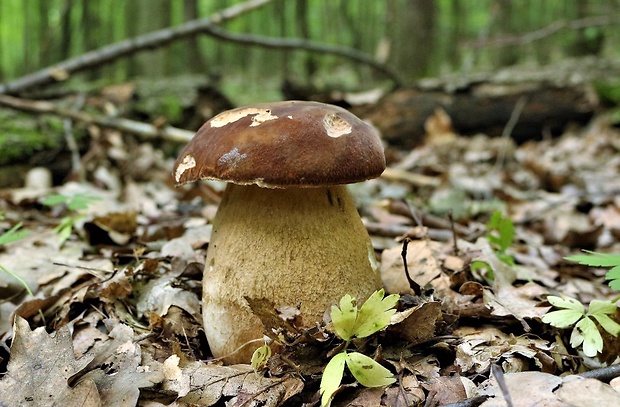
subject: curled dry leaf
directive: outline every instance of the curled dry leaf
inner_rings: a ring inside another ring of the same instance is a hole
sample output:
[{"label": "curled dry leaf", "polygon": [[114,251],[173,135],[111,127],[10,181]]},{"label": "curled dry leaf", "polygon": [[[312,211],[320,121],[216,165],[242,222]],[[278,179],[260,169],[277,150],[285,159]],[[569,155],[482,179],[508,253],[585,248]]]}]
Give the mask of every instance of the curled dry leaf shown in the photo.
[{"label": "curled dry leaf", "polygon": [[303,383],[299,378],[287,376],[280,378],[265,378],[255,373],[250,365],[235,365],[229,366],[207,365],[202,362],[191,362],[181,365],[179,359],[172,357],[165,362],[166,367],[164,371],[166,375],[163,385],[163,390],[175,392],[180,396],[178,402],[184,404],[196,403],[202,406],[213,406],[224,397],[230,405],[276,407],[303,389]]},{"label": "curled dry leaf", "polygon": [[76,360],[73,355],[71,335],[67,327],[60,328],[54,336],[49,335],[43,327],[31,331],[27,321],[20,317],[16,317],[13,326],[14,336],[11,348],[11,357],[8,364],[7,372],[0,381],[0,400],[2,405],[13,406],[22,406],[26,403],[39,406],[81,405],[94,406],[100,405],[99,394],[93,380],[85,380],[73,387],[69,387],[69,379],[74,375],[83,370],[89,362],[89,358]]}]

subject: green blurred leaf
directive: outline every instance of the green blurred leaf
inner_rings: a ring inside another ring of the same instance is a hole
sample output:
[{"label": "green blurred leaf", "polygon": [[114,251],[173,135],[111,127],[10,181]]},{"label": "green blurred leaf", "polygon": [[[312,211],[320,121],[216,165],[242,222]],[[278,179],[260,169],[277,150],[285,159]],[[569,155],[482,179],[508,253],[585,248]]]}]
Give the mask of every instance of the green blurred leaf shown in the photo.
[{"label": "green blurred leaf", "polygon": [[615,314],[617,310],[617,306],[610,301],[596,300],[592,300],[589,305],[589,310],[588,314],[593,315],[597,314],[600,315],[607,314],[605,315]]},{"label": "green blurred leaf", "polygon": [[9,243],[17,241],[25,237],[31,233],[29,230],[19,230],[22,226],[24,222],[20,222],[15,225],[10,229],[0,235],[0,246]]},{"label": "green blurred leaf", "polygon": [[585,250],[582,251],[588,254],[580,255],[575,255],[564,258],[570,261],[577,262],[583,265],[587,265],[593,267],[611,267],[620,266],[620,255],[616,254],[612,254],[602,253]]},{"label": "green blurred leaf", "polygon": [[321,406],[324,407],[330,404],[334,394],[339,387],[343,377],[345,361],[347,357],[347,352],[340,352],[331,359],[325,368],[322,377],[320,385],[321,401]]},{"label": "green blurred leaf", "polygon": [[50,206],[54,206],[68,202],[69,198],[67,196],[59,194],[52,194],[48,196],[47,196],[42,203],[43,205]]},{"label": "green blurred leaf", "polygon": [[571,326],[584,316],[583,313],[580,313],[573,310],[564,309],[564,310],[553,311],[549,312],[542,317],[542,322],[546,323],[558,328],[567,328]]},{"label": "green blurred leaf", "polygon": [[80,210],[87,209],[92,202],[100,200],[101,198],[94,196],[87,195],[83,194],[76,194],[70,199],[67,205],[69,209],[75,211]]},{"label": "green blurred leaf", "polygon": [[390,295],[384,298],[385,291],[381,289],[378,291],[374,292],[362,306],[359,312],[353,328],[353,336],[360,338],[366,337],[388,326],[392,316],[396,311],[394,308],[398,302],[399,296],[395,294]]},{"label": "green blurred leaf", "polygon": [[361,384],[367,387],[377,387],[390,385],[396,381],[392,373],[387,369],[371,358],[358,352],[354,352],[350,353],[347,353],[346,362],[347,366],[357,381]]},{"label": "green blurred leaf", "polygon": [[595,357],[597,353],[602,351],[603,347],[603,339],[595,323],[589,317],[583,317],[576,325],[571,334],[570,343],[573,348],[575,348],[583,344],[582,348],[585,355],[589,357]]},{"label": "green blurred leaf", "polygon": [[512,244],[514,237],[514,225],[511,219],[504,217],[501,211],[494,211],[487,224],[487,228],[492,231],[497,231],[497,236],[492,233],[487,234],[488,240],[493,244],[498,246],[499,250],[503,252]]},{"label": "green blurred leaf", "polygon": [[592,315],[597,321],[603,329],[613,336],[617,336],[620,332],[620,324],[611,319],[608,315]]},{"label": "green blurred leaf", "polygon": [[272,352],[270,347],[266,343],[254,351],[251,360],[251,365],[255,372],[257,372],[264,367],[271,356]]},{"label": "green blurred leaf", "polygon": [[556,296],[548,296],[547,299],[552,305],[559,308],[563,308],[573,310],[582,314],[585,314],[585,308],[583,304],[579,301],[575,299],[568,297],[564,296],[560,297]]},{"label": "green blurred leaf", "polygon": [[332,306],[331,311],[331,317],[335,332],[341,338],[348,341],[353,337],[356,320],[358,313],[355,299],[348,294],[345,294],[340,301],[340,307]]},{"label": "green blurred leaf", "polygon": [[576,262],[580,264],[595,267],[612,267],[607,273],[605,277],[609,281],[609,285],[612,289],[620,291],[620,265],[620,255],[616,254],[611,254],[582,250],[587,254],[570,256],[565,258],[567,260]]},{"label": "green blurred leaf", "polygon": [[487,281],[490,284],[492,284],[494,280],[494,272],[491,266],[487,262],[480,260],[475,260],[470,263],[470,268],[473,273],[478,273],[480,277]]}]

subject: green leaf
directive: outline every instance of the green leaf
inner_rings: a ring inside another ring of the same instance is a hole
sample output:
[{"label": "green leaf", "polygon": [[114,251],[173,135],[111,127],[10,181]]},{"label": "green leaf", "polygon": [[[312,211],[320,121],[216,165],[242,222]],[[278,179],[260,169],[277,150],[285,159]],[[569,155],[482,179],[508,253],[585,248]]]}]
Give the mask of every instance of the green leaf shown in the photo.
[{"label": "green leaf", "polygon": [[548,296],[547,299],[553,306],[560,308],[570,309],[585,315],[585,308],[583,304],[577,300],[569,297],[564,296],[560,297],[554,296]]},{"label": "green leaf", "polygon": [[10,229],[0,235],[0,246],[9,243],[17,241],[25,237],[30,234],[30,230],[19,230],[22,226],[24,222],[20,222],[15,225]]},{"label": "green leaf", "polygon": [[500,251],[505,251],[512,244],[514,237],[514,225],[510,219],[503,216],[501,211],[495,211],[492,215],[487,224],[487,230],[496,231],[498,236],[489,232],[487,235],[487,239],[493,244],[498,246]]},{"label": "green leaf", "polygon": [[619,324],[606,315],[592,315],[597,321],[601,326],[606,331],[613,336],[617,336],[620,332],[620,324]]},{"label": "green leaf", "polygon": [[614,279],[614,280],[609,282],[609,285],[613,290],[620,291],[620,278],[618,279]]},{"label": "green leaf", "polygon": [[87,209],[89,205],[93,202],[101,199],[101,198],[84,194],[76,194],[70,199],[67,205],[69,209],[75,211],[85,209]]},{"label": "green leaf", "polygon": [[615,314],[617,310],[617,306],[610,301],[592,300],[589,305],[589,310],[588,314],[593,315],[600,315],[607,314],[605,315]]},{"label": "green leaf", "polygon": [[620,279],[620,266],[616,266],[612,268],[606,273],[605,278],[608,280],[616,280]]},{"label": "green leaf", "polygon": [[381,289],[372,294],[362,306],[359,312],[353,328],[353,336],[360,338],[366,337],[388,326],[392,316],[396,311],[394,308],[398,302],[399,296],[395,294],[383,298],[385,291]]},{"label": "green leaf", "polygon": [[593,357],[597,355],[597,353],[602,351],[603,347],[603,340],[601,335],[594,322],[589,317],[585,317],[577,323],[571,335],[570,342],[572,347],[575,348],[582,344],[583,344],[583,351],[586,356]]},{"label": "green leaf", "polygon": [[331,316],[334,329],[337,335],[344,340],[348,341],[353,337],[356,320],[358,312],[355,298],[351,297],[348,293],[340,299],[340,309],[336,306],[332,306],[331,311]]},{"label": "green leaf", "polygon": [[265,343],[254,351],[251,360],[251,365],[255,372],[257,372],[264,367],[271,356],[272,352],[270,347]]},{"label": "green leaf", "polygon": [[321,406],[324,407],[330,404],[334,394],[339,387],[342,380],[344,370],[344,366],[347,356],[347,352],[340,352],[331,359],[325,368],[322,377],[320,385],[321,401]]},{"label": "green leaf", "polygon": [[480,277],[484,278],[489,284],[492,284],[494,280],[494,272],[491,266],[487,262],[480,260],[475,260],[470,263],[470,268],[473,273],[478,273]]},{"label": "green leaf", "polygon": [[542,317],[542,322],[546,323],[558,328],[568,328],[574,324],[583,317],[583,313],[580,313],[573,310],[564,309],[564,310],[553,311],[549,312]]},{"label": "green leaf", "polygon": [[620,266],[620,255],[616,254],[612,254],[602,253],[585,250],[582,251],[588,254],[582,255],[575,255],[564,258],[567,260],[577,262],[583,265],[587,265],[593,267],[611,267]]},{"label": "green leaf", "polygon": [[50,206],[54,206],[68,202],[69,198],[69,197],[66,196],[61,194],[52,194],[48,196],[47,196],[42,203],[43,205]]},{"label": "green leaf", "polygon": [[346,353],[346,362],[347,366],[357,381],[361,384],[367,387],[376,387],[390,385],[396,381],[392,373],[387,369],[371,358],[358,352]]}]

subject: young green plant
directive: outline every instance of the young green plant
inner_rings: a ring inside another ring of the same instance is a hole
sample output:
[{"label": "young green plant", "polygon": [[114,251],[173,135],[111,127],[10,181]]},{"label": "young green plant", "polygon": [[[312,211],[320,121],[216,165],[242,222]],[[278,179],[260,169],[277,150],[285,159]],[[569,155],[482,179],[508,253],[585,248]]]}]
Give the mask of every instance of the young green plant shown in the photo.
[{"label": "young green plant", "polygon": [[[25,237],[31,233],[31,231],[21,229],[23,222],[19,222],[7,231],[0,235],[0,246],[20,240]],[[1,265],[0,266],[0,271],[1,271],[17,280],[21,286],[25,289],[28,294],[33,297],[34,294],[24,279],[10,270]],[[42,311],[39,310],[39,314],[43,317]],[[0,213],[0,218],[2,218],[4,214]]]},{"label": "young green plant", "polygon": [[[498,210],[493,213],[486,226],[488,231],[486,237],[491,245],[495,254],[499,260],[510,266],[515,266],[514,258],[505,251],[513,244],[515,231],[513,221],[509,218],[503,216],[502,212]],[[480,260],[474,260],[470,265],[472,272],[479,272],[489,283],[494,280],[493,268],[487,262]]]},{"label": "young green plant", "polygon": [[62,205],[66,205],[66,208],[69,210],[70,214],[62,218],[59,225],[53,231],[59,235],[59,236],[62,245],[70,236],[75,226],[83,217],[78,212],[85,209],[93,202],[100,199],[100,198],[84,194],[78,194],[71,196],[67,196],[60,194],[52,194],[43,201],[43,205],[51,207]]},{"label": "young green plant", "polygon": [[[608,301],[598,300],[592,300],[587,307],[578,300],[564,296],[548,296],[547,299],[552,305],[561,310],[551,311],[542,317],[542,321],[558,328],[569,328],[574,325],[569,343],[574,349],[581,345],[585,356],[592,357],[603,351],[603,338],[594,320],[607,332],[613,336],[620,334],[620,325],[610,317],[616,313],[617,309],[616,302],[620,300],[620,296]],[[583,250],[586,254],[567,257],[566,259],[584,265],[595,267],[611,267],[606,276],[610,287],[616,291],[620,290],[620,255],[600,253]]]},{"label": "young green plant", "polygon": [[344,373],[345,364],[355,379],[361,384],[367,387],[376,387],[389,385],[395,382],[395,379],[390,371],[371,358],[358,352],[348,352],[347,348],[353,339],[367,337],[389,326],[392,315],[396,312],[395,308],[400,296],[393,294],[384,298],[384,289],[377,291],[358,309],[356,299],[347,294],[341,298],[339,306],[332,306],[331,311],[332,324],[336,335],[345,341],[344,348],[329,361],[324,371],[320,385],[321,403],[323,407],[330,405],[335,393],[340,386]]}]

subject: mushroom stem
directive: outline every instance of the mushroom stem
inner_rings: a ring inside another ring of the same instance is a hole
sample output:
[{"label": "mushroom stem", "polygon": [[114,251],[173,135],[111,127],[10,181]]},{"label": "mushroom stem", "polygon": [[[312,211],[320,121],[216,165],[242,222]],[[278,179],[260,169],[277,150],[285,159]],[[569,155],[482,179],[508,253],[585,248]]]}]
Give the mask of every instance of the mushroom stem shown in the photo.
[{"label": "mushroom stem", "polygon": [[[277,306],[285,305],[300,306],[303,325],[310,326],[321,321],[327,309],[347,293],[363,301],[382,286],[369,237],[362,223],[353,200],[344,185],[312,188],[267,189],[252,185],[247,186],[228,184],[213,224],[213,231],[207,256],[203,284],[203,310],[204,326],[213,356],[220,357],[229,354],[248,341],[262,337],[263,327],[259,319],[251,311],[244,297],[269,299]],[[227,363],[247,363],[257,345],[252,344],[223,359]]]}]

